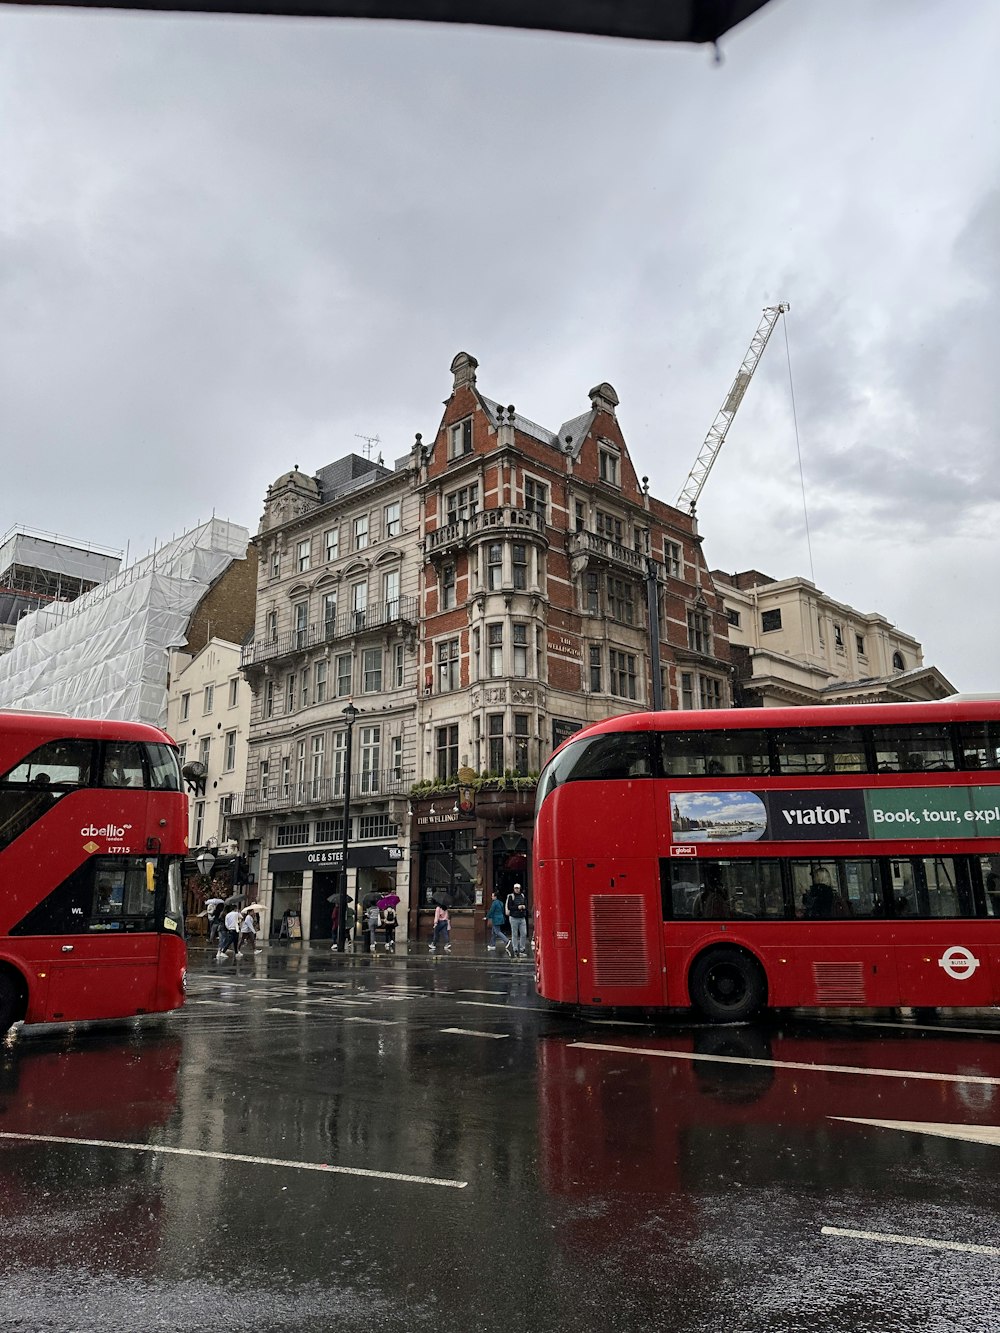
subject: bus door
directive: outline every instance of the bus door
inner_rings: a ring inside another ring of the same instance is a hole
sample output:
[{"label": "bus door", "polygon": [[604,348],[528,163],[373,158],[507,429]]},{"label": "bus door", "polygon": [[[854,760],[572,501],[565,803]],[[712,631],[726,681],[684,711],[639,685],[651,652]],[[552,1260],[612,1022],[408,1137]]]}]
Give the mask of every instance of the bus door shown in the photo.
[{"label": "bus door", "polygon": [[582,1005],[599,1004],[610,1006],[655,1006],[665,1004],[665,991],[660,894],[658,866],[654,859],[577,860],[575,867],[576,930],[579,965],[579,1001]]}]

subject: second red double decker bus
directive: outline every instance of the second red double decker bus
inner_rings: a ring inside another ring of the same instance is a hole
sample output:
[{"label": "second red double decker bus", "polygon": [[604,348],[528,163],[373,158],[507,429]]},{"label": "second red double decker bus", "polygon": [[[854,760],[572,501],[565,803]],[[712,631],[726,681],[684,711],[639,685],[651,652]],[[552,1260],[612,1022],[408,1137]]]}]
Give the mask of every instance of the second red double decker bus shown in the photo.
[{"label": "second red double decker bus", "polygon": [[551,758],[539,781],[536,812],[534,897],[536,968],[540,994],[552,1000],[582,1006],[695,1007],[714,1020],[742,1020],[763,1007],[826,1006],[978,1007],[1000,1004],[1000,701],[955,700],[936,703],[630,714],[592,726],[569,740]]},{"label": "second red double decker bus", "polygon": [[186,963],[181,894],[181,866],[187,843],[187,805],[176,747],[164,732],[144,724],[85,720],[24,712],[0,712],[0,1035],[14,1023],[68,1022],[124,1017],[174,1009],[183,1002]]}]

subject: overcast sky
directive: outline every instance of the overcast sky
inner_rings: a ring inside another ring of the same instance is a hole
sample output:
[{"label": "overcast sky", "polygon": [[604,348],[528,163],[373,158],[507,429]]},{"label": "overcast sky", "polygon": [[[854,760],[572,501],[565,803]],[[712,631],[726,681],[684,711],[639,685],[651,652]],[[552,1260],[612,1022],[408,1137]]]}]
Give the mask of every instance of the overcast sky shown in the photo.
[{"label": "overcast sky", "polygon": [[[551,429],[586,409],[592,385],[610,380],[633,461],[659,497],[675,501],[767,304],[791,302],[787,325],[816,583],[836,599],[885,616],[924,642],[925,659],[965,690],[998,690],[1000,546],[1000,325],[995,312],[1000,263],[1000,98],[996,97],[1000,6],[935,0],[775,0],[723,40],[721,66],[702,48],[428,25],[181,17],[0,8],[0,533],[19,523],[140,553],[216,513],[256,529],[267,484],[295,463],[310,473],[379,434],[387,462],[435,432],[457,350],[479,359],[479,389]],[[703,494],[698,517],[711,565],[810,576],[785,343],[779,324]]]}]

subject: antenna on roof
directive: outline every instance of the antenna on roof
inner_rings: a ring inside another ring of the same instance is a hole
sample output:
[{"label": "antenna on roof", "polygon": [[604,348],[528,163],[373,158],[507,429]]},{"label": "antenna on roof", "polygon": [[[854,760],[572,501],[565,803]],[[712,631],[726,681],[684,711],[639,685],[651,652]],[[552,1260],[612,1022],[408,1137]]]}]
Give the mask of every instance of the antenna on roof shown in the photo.
[{"label": "antenna on roof", "polygon": [[365,441],[363,451],[367,459],[371,460],[373,446],[381,444],[380,436],[377,434],[373,436],[355,433],[355,438]]}]

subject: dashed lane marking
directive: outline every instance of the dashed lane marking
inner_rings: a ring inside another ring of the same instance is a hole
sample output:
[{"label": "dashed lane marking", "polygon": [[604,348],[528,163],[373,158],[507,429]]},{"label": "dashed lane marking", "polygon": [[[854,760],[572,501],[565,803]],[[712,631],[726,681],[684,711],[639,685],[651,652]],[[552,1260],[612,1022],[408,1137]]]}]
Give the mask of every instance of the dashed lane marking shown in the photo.
[{"label": "dashed lane marking", "polygon": [[1000,1146],[1000,1127],[954,1124],[934,1122],[915,1122],[861,1118],[841,1116],[830,1116],[829,1119],[855,1124],[891,1129],[996,1146]]},{"label": "dashed lane marking", "polygon": [[893,1244],[913,1246],[940,1250],[964,1252],[992,1256],[1000,1256],[1000,1248],[989,1246],[941,1240],[936,1239],[824,1226],[820,1229],[822,1235],[848,1239],[867,1240]]},{"label": "dashed lane marking", "polygon": [[492,1039],[507,1039],[510,1035],[506,1033],[483,1032],[485,1031],[466,1029],[455,1027],[441,1029],[442,1033],[461,1035],[467,1035]]},{"label": "dashed lane marking", "polygon": [[378,1179],[407,1183],[424,1184],[457,1189],[467,1188],[467,1181],[422,1176],[369,1169],[308,1162],[151,1144],[5,1132],[0,1132],[0,1139],[133,1151],[156,1155],[163,1154],[225,1161]]},{"label": "dashed lane marking", "polygon": [[969,1074],[950,1074],[916,1070],[905,1070],[760,1059],[756,1058],[707,1054],[685,1051],[655,1049],[583,1042],[570,1043],[575,1047],[618,1054],[648,1056],[671,1059],[818,1072],[843,1073],[877,1077],[992,1086],[1000,1086],[1000,1078]]},{"label": "dashed lane marking", "polygon": [[403,1024],[398,1020],[393,1020],[354,1015],[349,1015],[345,1017],[345,1022],[372,1024],[380,1026],[398,1026]]},{"label": "dashed lane marking", "polygon": [[494,990],[472,989],[463,989],[456,993],[466,995],[487,995],[497,997],[502,997],[505,993]]},{"label": "dashed lane marking", "polygon": [[546,1012],[539,1006],[530,1006],[510,1004],[498,1004],[482,1001],[457,1000],[456,1004],[474,1007],[481,1007],[497,1009],[522,1011],[527,1012]]}]

